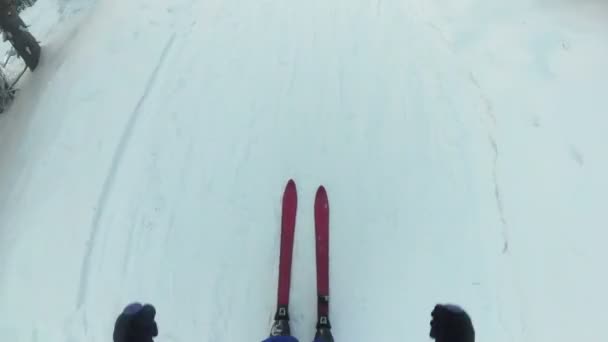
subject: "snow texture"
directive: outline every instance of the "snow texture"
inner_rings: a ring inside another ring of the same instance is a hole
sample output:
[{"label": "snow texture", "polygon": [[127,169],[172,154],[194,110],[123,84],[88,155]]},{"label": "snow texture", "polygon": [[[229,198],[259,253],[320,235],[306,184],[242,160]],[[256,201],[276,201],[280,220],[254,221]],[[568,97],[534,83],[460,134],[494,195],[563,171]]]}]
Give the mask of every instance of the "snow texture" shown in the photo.
[{"label": "snow texture", "polygon": [[173,0],[40,0],[22,15],[42,45],[41,65],[19,81],[20,91],[11,109],[0,117],[0,337],[11,342],[109,342],[116,315],[131,301],[155,303],[162,342],[259,341],[267,335],[275,308],[281,195],[288,178],[297,180],[299,198],[290,311],[293,332],[302,341],[312,341],[316,308],[313,218],[313,195],[319,183],[326,185],[331,203],[331,317],[336,341],[428,341],[430,312],[436,302],[461,304],[472,316],[480,342],[592,341],[603,337],[608,303],[606,194],[608,190],[607,117],[608,61],[608,5],[607,1],[483,0]]}]

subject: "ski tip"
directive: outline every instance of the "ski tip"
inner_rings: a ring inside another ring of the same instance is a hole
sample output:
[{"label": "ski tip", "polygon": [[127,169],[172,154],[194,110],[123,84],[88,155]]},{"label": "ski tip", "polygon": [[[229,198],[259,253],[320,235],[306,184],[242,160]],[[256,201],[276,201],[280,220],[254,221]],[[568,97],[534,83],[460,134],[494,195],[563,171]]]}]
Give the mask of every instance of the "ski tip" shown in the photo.
[{"label": "ski tip", "polygon": [[317,190],[316,196],[318,199],[323,198],[327,198],[327,193],[325,188],[322,184]]},{"label": "ski tip", "polygon": [[295,181],[293,179],[289,179],[287,183],[286,188],[294,188],[295,190],[296,184],[295,186]]},{"label": "ski tip", "polygon": [[290,179],[287,184],[284,191],[284,201],[285,199],[286,198],[295,198],[297,195],[297,191],[295,181],[292,179]]}]

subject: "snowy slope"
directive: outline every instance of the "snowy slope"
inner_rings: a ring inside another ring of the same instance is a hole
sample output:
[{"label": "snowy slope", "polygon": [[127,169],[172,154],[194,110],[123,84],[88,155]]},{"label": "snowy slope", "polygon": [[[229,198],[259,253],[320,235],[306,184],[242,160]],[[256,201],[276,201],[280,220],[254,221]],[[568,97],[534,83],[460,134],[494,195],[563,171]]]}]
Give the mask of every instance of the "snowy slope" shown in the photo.
[{"label": "snowy slope", "polygon": [[331,202],[331,316],[337,341],[427,341],[429,313],[436,302],[451,301],[464,305],[473,316],[479,341],[587,341],[601,336],[608,278],[602,273],[606,259],[604,197],[608,189],[608,159],[605,152],[608,104],[603,93],[608,86],[607,5],[604,1],[563,1],[401,0],[264,1],[232,0],[97,0],[41,0],[23,16],[44,46],[41,68],[21,81],[21,93],[11,110],[0,117],[0,333],[6,341],[110,341],[114,317],[129,300],[151,301],[159,308],[160,341],[257,341],[267,335],[275,304],[281,192],[288,177],[298,181],[299,205],[294,256],[291,314],[294,334],[304,341],[312,340],[315,310],[312,204],[317,184],[326,184]]}]

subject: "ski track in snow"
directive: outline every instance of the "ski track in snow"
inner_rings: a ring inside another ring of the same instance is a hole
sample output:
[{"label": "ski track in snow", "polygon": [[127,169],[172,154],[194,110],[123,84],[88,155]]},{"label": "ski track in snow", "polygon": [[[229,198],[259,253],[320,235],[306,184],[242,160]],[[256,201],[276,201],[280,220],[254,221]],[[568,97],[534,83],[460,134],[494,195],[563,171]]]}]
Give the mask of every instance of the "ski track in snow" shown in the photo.
[{"label": "ski track in snow", "polygon": [[152,87],[156,84],[158,71],[164,64],[167,53],[171,48],[175,39],[175,33],[168,40],[163,49],[159,60],[151,74],[143,93],[134,109],[131,113],[129,121],[127,123],[111,162],[110,168],[107,173],[107,177],[103,184],[101,194],[98,201],[93,219],[91,233],[83,260],[80,282],[80,286],[77,298],[77,307],[80,308],[85,302],[88,286],[91,254],[100,227],[99,222],[102,214],[106,205],[108,194],[112,189],[117,169],[122,159],[127,144],[132,135],[134,127],[141,114],[141,105],[145,102]]},{"label": "ski track in snow", "polygon": [[606,4],[531,1],[312,0],[304,2],[215,0],[142,1],[94,0],[61,1],[40,0],[23,15],[44,46],[40,69],[19,81],[22,89],[12,109],[0,116],[0,330],[6,340],[56,342],[109,341],[116,313],[129,301],[153,302],[157,307],[161,342],[262,340],[267,334],[275,307],[281,192],[288,178],[296,179],[299,198],[294,252],[290,312],[293,333],[302,341],[313,340],[315,317],[313,198],[318,184],[327,186],[331,210],[331,317],[337,341],[427,340],[429,313],[436,301],[461,303],[473,316],[479,341],[555,341],[590,340],[601,335],[608,278],[598,273],[606,259],[604,194],[608,191],[605,127],[608,47],[603,43],[608,32]]},{"label": "ski track in snow", "polygon": [[472,83],[479,91],[481,100],[484,106],[486,117],[484,121],[488,132],[488,138],[493,154],[492,177],[494,185],[494,194],[501,224],[502,224],[502,235],[503,241],[502,254],[507,253],[509,249],[508,226],[507,220],[505,214],[502,196],[498,179],[498,172],[499,150],[497,141],[495,137],[495,133],[497,122],[496,116],[493,112],[493,106],[491,102],[483,92],[483,90],[472,72],[469,72],[470,79]]}]

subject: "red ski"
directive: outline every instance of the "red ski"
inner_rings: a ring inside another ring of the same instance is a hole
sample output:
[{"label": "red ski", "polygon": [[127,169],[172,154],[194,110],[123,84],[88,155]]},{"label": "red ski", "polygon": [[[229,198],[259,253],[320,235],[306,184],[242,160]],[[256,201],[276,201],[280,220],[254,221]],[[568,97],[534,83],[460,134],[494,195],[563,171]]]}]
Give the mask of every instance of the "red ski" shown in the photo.
[{"label": "red ski", "polygon": [[331,325],[329,319],[329,203],[327,193],[324,187],[320,186],[317,191],[314,206],[316,258],[317,280],[318,308],[318,318],[316,328],[315,342],[333,342],[333,337],[331,331]]},{"label": "red ski", "polygon": [[294,180],[289,180],[284,191],[282,202],[281,233],[280,251],[278,284],[277,309],[271,331],[271,336],[284,335],[290,335],[288,308],[289,300],[291,277],[291,272],[294,238],[296,217],[297,205],[297,192]]}]

